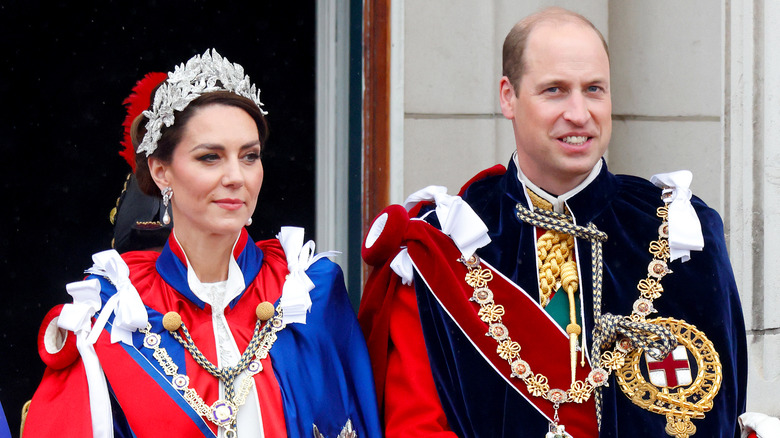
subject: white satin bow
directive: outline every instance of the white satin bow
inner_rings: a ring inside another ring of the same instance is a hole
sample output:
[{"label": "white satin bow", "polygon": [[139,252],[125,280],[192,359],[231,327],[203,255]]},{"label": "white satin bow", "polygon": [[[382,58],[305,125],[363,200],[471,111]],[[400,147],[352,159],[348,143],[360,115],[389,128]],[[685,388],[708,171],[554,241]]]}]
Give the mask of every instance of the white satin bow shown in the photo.
[{"label": "white satin bow", "polygon": [[737,418],[741,429],[742,430],[741,437],[746,438],[752,430],[754,431],[759,438],[780,438],[780,420],[776,417],[771,417],[763,413],[751,412],[747,412],[742,414]]},{"label": "white satin bow", "polygon": [[689,188],[692,181],[692,174],[688,169],[674,172],[654,175],[650,180],[653,184],[662,189],[671,196],[671,201],[668,205],[669,241],[671,261],[681,259],[684,263],[690,259],[690,251],[702,251],[704,244],[700,221],[690,201],[692,193]]},{"label": "white satin bow", "polygon": [[407,248],[402,248],[401,250],[391,262],[390,267],[402,280],[402,283],[406,285],[411,285],[413,281],[413,264],[410,256],[409,256]]},{"label": "white satin bow", "polygon": [[283,227],[276,236],[284,250],[288,265],[289,273],[283,287],[280,303],[283,313],[283,323],[306,323],[306,315],[310,310],[312,303],[309,292],[315,288],[314,284],[305,272],[312,264],[322,258],[341,254],[336,251],[328,251],[315,255],[315,243],[310,240],[304,244],[304,229],[299,227],[288,227]]},{"label": "white satin bow", "polygon": [[111,407],[106,380],[93,345],[88,339],[92,330],[91,317],[101,308],[100,289],[100,282],[96,278],[82,281],[66,285],[67,292],[73,297],[73,303],[64,305],[57,322],[58,327],[72,331],[76,334],[77,348],[84,364],[88,387],[93,433],[94,438],[113,438],[113,427]]},{"label": "white satin bow", "polygon": [[95,438],[113,438],[113,427],[111,407],[106,380],[93,344],[97,341],[111,313],[115,314],[111,337],[112,344],[121,341],[132,346],[132,332],[147,325],[148,317],[145,307],[129,278],[129,269],[116,250],[108,250],[93,255],[94,265],[85,272],[108,278],[115,286],[117,291],[106,303],[94,325],[90,322],[95,313],[101,309],[100,282],[95,278],[67,284],[67,291],[73,298],[73,303],[65,305],[58,320],[58,327],[76,332],[77,348],[84,363],[88,386],[93,432]]},{"label": "white satin bow", "polygon": [[464,258],[469,259],[476,250],[488,244],[491,240],[488,234],[488,228],[470,206],[458,196],[447,195],[447,188],[440,186],[429,186],[410,195],[403,205],[408,210],[421,201],[434,201],[436,205],[436,213],[443,233],[451,237],[461,252]]},{"label": "white satin bow", "polygon": [[101,308],[100,289],[100,283],[96,278],[82,281],[70,283],[65,286],[68,293],[73,299],[73,303],[65,304],[58,318],[58,327],[72,331],[78,335],[83,334],[88,335],[92,327],[91,317]]},{"label": "white satin bow", "polygon": [[112,325],[111,342],[115,343],[120,341],[132,346],[132,333],[139,329],[146,327],[148,320],[148,315],[145,307],[137,291],[129,279],[129,268],[116,250],[108,250],[92,255],[94,265],[85,272],[108,278],[115,285],[117,292],[108,300],[96,322],[89,340],[94,343],[102,330],[111,314],[116,314]]}]

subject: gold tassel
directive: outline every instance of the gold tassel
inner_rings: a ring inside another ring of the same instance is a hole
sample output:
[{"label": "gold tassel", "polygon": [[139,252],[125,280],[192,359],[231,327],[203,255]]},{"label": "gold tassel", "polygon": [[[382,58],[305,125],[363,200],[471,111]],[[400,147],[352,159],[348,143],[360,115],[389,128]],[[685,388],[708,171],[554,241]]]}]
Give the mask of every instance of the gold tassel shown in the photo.
[{"label": "gold tassel", "polygon": [[575,293],[578,289],[578,280],[576,262],[569,260],[561,265],[561,283],[568,296],[569,306],[570,322],[565,329],[569,335],[570,349],[571,374],[572,384],[576,381],[577,353],[577,338],[581,333],[581,327],[577,324],[576,311],[576,300]]}]

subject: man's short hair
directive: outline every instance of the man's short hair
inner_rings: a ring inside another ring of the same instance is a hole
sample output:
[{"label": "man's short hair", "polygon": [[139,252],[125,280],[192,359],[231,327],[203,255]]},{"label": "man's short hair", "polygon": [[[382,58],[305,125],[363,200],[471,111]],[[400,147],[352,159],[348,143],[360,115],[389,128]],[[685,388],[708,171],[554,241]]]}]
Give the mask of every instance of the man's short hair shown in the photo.
[{"label": "man's short hair", "polygon": [[549,7],[526,17],[516,23],[506,37],[503,46],[503,76],[507,76],[515,91],[516,95],[519,91],[519,85],[525,68],[523,56],[530,34],[537,25],[543,23],[577,23],[585,25],[594,30],[601,40],[609,60],[609,52],[607,43],[600,31],[594,26],[592,22],[580,14],[558,7]]}]

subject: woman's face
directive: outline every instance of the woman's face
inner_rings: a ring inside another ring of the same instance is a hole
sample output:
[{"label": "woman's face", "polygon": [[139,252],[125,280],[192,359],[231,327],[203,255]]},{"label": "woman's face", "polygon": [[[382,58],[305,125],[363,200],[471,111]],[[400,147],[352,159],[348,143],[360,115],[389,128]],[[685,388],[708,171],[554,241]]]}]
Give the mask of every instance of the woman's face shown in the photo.
[{"label": "woman's face", "polygon": [[218,104],[198,108],[185,126],[181,140],[176,146],[169,165],[151,157],[149,164],[154,179],[161,188],[169,186],[173,189],[172,212],[177,236],[182,237],[192,233],[203,233],[235,236],[245,224],[254,211],[263,178],[263,166],[260,158],[261,148],[257,127],[252,117],[240,108]]}]

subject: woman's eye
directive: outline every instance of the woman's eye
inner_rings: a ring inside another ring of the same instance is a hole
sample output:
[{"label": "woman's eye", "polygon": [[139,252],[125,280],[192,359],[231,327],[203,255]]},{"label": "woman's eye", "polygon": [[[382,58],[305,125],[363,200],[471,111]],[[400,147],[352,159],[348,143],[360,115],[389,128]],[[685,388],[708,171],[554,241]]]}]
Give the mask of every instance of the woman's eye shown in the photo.
[{"label": "woman's eye", "polygon": [[199,161],[206,162],[213,162],[218,160],[219,156],[216,154],[211,153],[213,154],[206,154],[201,156],[197,158]]},{"label": "woman's eye", "polygon": [[261,156],[262,155],[258,152],[251,152],[249,153],[248,153],[244,156],[244,160],[250,162],[254,162],[260,160]]}]

